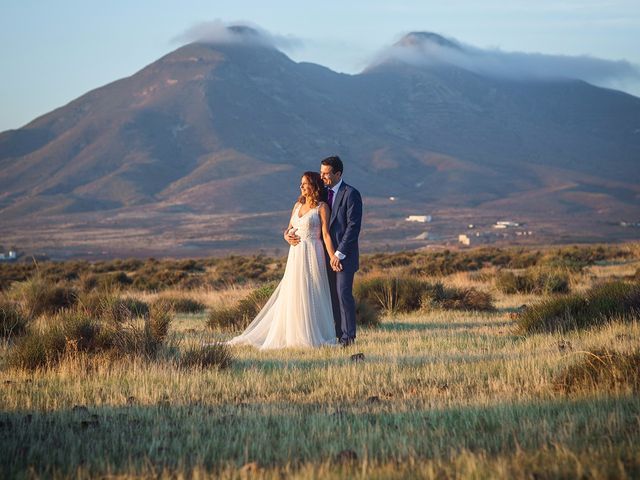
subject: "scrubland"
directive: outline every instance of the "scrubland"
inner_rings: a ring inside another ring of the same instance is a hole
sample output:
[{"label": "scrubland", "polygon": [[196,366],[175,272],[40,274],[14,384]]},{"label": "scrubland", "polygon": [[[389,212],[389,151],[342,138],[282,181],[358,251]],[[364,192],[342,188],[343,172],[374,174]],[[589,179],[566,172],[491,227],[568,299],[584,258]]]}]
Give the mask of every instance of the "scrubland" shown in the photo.
[{"label": "scrubland", "polygon": [[1,266],[0,311],[0,478],[188,477],[210,478],[639,478],[640,464],[640,245],[628,244],[537,249],[477,249],[461,252],[379,254],[365,257],[355,290],[358,301],[358,337],[354,347],[260,351],[250,347],[227,347],[221,344],[249,322],[282,274],[283,259],[244,257],[185,261],[153,260]]}]

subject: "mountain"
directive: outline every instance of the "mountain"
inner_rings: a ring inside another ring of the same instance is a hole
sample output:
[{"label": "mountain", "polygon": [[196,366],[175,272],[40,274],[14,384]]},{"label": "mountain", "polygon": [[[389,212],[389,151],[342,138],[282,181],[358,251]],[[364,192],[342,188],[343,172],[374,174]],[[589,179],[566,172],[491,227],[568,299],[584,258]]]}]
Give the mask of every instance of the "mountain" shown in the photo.
[{"label": "mountain", "polygon": [[[20,128],[0,133],[0,221],[12,227],[1,240],[47,248],[47,232],[58,232],[57,248],[73,251],[104,242],[100,235],[109,224],[111,239],[126,238],[146,221],[158,224],[151,237],[158,239],[179,224],[190,232],[189,239],[153,243],[174,250],[189,244],[189,252],[212,251],[219,245],[232,249],[239,231],[244,245],[273,245],[297,192],[298,177],[304,170],[317,169],[321,157],[337,153],[346,161],[345,178],[358,186],[370,207],[372,242],[383,242],[389,225],[416,211],[438,211],[453,218],[486,215],[544,220],[548,234],[562,230],[562,238],[572,240],[567,224],[601,230],[593,239],[615,238],[610,224],[623,219],[637,220],[640,203],[640,99],[621,92],[596,87],[579,80],[510,78],[481,74],[447,59],[473,54],[459,43],[429,32],[412,32],[393,45],[388,53],[358,75],[339,74],[316,64],[295,62],[260,38],[257,32],[247,27],[232,27],[238,42],[188,43],[134,74],[92,91]],[[229,240],[207,243],[214,235]],[[83,242],[80,231],[90,232]],[[390,195],[400,200],[389,204]]]}]

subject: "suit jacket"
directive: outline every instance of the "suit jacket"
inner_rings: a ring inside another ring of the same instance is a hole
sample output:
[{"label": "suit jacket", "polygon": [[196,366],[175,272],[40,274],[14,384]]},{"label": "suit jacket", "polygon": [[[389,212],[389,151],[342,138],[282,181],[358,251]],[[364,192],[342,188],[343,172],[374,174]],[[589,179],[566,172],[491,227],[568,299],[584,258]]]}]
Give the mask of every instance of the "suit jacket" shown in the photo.
[{"label": "suit jacket", "polygon": [[342,262],[344,272],[356,272],[359,268],[359,254],[358,237],[360,232],[362,219],[362,201],[360,193],[353,187],[343,182],[335,196],[331,210],[330,225],[330,235],[335,249],[343,253],[346,257]]}]

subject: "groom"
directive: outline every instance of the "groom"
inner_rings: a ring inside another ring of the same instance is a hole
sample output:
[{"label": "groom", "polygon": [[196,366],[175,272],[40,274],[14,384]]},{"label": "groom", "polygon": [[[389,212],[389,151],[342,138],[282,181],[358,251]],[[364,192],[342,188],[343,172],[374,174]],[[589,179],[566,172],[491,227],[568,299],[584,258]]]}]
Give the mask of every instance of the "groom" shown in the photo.
[{"label": "groom", "polygon": [[345,347],[353,344],[356,334],[355,302],[352,291],[355,272],[359,269],[359,255],[358,238],[361,227],[362,215],[362,202],[360,193],[353,187],[345,183],[342,178],[343,170],[343,164],[339,156],[331,156],[321,160],[320,174],[323,182],[327,189],[327,202],[331,208],[330,225],[330,235],[336,251],[334,257],[329,259],[331,268],[328,272],[331,292],[334,319],[338,341]]}]

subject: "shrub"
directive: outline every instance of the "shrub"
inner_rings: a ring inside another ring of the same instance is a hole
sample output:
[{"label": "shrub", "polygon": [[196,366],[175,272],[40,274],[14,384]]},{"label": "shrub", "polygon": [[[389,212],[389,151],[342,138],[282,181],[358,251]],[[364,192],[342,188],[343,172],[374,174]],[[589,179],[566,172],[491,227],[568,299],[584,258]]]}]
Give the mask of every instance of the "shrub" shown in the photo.
[{"label": "shrub", "polygon": [[94,289],[109,290],[117,290],[130,285],[134,282],[125,272],[118,271],[116,272],[110,272],[97,274],[92,273],[82,276],[80,280],[81,284],[81,288],[85,291],[89,291]]},{"label": "shrub", "polygon": [[422,308],[438,308],[448,310],[492,311],[496,310],[495,309],[492,295],[487,292],[481,291],[474,288],[463,288],[445,287],[439,283],[426,291],[421,300]]},{"label": "shrub", "polygon": [[517,318],[518,327],[523,333],[546,332],[561,332],[606,324],[616,319],[623,320],[632,320],[640,311],[640,285],[616,281],[594,286],[583,295],[576,294],[548,299],[542,301],[532,305],[520,313]]},{"label": "shrub", "polygon": [[211,328],[234,329],[232,330],[244,329],[255,317],[264,306],[277,288],[277,284],[273,283],[269,283],[256,289],[232,307],[221,307],[212,309],[208,317],[207,323]]},{"label": "shrub", "polygon": [[238,302],[238,308],[241,314],[246,317],[246,319],[250,320],[257,315],[267,302],[274,292],[277,287],[277,283],[267,283],[252,291],[249,295]]},{"label": "shrub", "polygon": [[630,390],[636,393],[640,392],[640,350],[630,353],[621,353],[605,349],[601,349],[587,352],[583,359],[578,363],[569,367],[557,376],[554,383],[556,389],[569,393],[580,391],[597,391],[616,392]]},{"label": "shrub", "polygon": [[543,294],[548,293],[569,293],[570,289],[569,276],[566,271],[556,270],[539,270],[536,276],[536,283],[537,291]]},{"label": "shrub", "polygon": [[501,271],[497,273],[495,286],[502,292],[507,294],[524,293],[536,293],[540,294],[559,293],[569,293],[569,277],[566,271],[562,271],[557,269],[542,268],[538,268],[528,269],[520,275],[510,271]]},{"label": "shrub", "polygon": [[357,283],[354,289],[355,296],[360,301],[365,301],[379,309],[391,312],[410,312],[425,308],[434,308],[491,311],[495,309],[492,296],[488,293],[480,291],[474,288],[461,288],[447,287],[440,283],[433,284],[428,282],[408,277],[375,277]]},{"label": "shrub", "polygon": [[43,329],[29,332],[17,342],[15,346],[10,352],[10,364],[21,368],[30,369],[47,366],[57,363],[65,353],[72,354],[78,352],[94,353],[108,350],[113,347],[113,332],[80,310],[63,310],[54,315],[50,320],[49,325]]},{"label": "shrub", "polygon": [[184,368],[202,368],[200,369],[215,367],[221,369],[227,368],[231,365],[233,358],[231,352],[227,345],[220,343],[216,344],[192,348],[186,351],[180,359],[180,366]]},{"label": "shrub", "polygon": [[165,343],[168,336],[168,331],[170,323],[170,317],[164,312],[160,312],[154,313],[153,307],[148,317],[142,323],[139,321],[129,321],[121,324],[117,324],[112,333],[113,343],[113,350],[121,355],[140,356],[148,358],[155,358]]},{"label": "shrub", "polygon": [[263,255],[245,256],[231,255],[218,261],[215,266],[215,283],[220,284],[227,284],[242,283],[250,281],[274,281],[282,277],[283,271],[283,266],[278,262]]},{"label": "shrub", "polygon": [[81,290],[85,292],[88,292],[97,288],[98,284],[98,275],[91,273],[81,276],[79,281]]},{"label": "shrub", "polygon": [[640,313],[640,284],[628,283],[621,281],[614,281],[596,285],[586,292],[585,297],[591,311],[595,315],[603,316],[608,318],[617,317],[628,317],[634,314]]},{"label": "shrub", "polygon": [[0,338],[9,338],[23,335],[26,332],[27,320],[19,309],[15,303],[5,300],[0,300]]},{"label": "shrub", "polygon": [[160,344],[163,343],[167,336],[172,317],[172,310],[171,305],[168,301],[160,300],[152,303],[149,309],[149,313],[146,325],[152,338]]},{"label": "shrub", "polygon": [[36,275],[28,280],[14,284],[10,292],[10,296],[18,301],[23,311],[28,318],[34,318],[39,315],[46,313],[54,313],[67,308],[71,307],[76,303],[77,297],[75,290],[70,287],[62,285],[56,285],[46,280],[41,275]]},{"label": "shrub", "polygon": [[17,367],[29,369],[53,365],[59,361],[64,354],[110,352],[122,355],[140,355],[150,358],[155,357],[167,340],[171,317],[171,311],[166,303],[158,302],[150,309],[148,316],[142,321],[130,318],[114,320],[109,312],[97,318],[82,306],[71,310],[63,310],[49,318],[48,326],[41,330],[28,332],[9,352],[10,364]]},{"label": "shrub", "polygon": [[143,317],[149,314],[149,305],[145,302],[137,298],[130,296],[119,299],[123,308],[125,308],[130,312],[132,316],[139,317]]},{"label": "shrub", "polygon": [[49,365],[58,361],[64,353],[66,346],[66,340],[62,328],[56,326],[41,332],[32,332],[22,337],[9,352],[9,364],[14,367],[32,370]]},{"label": "shrub", "polygon": [[121,299],[116,293],[109,291],[93,291],[80,297],[79,302],[79,307],[88,315],[97,318],[117,323],[125,322],[137,316],[146,316],[149,312],[149,308],[146,303],[132,297],[128,297]]},{"label": "shrub", "polygon": [[371,305],[368,300],[364,299],[356,299],[356,324],[359,326],[374,328],[379,326],[381,322],[380,317],[378,310]]},{"label": "shrub", "polygon": [[150,262],[148,261],[141,270],[137,271],[133,280],[133,287],[139,290],[160,290],[179,285],[183,281],[190,277],[187,272],[168,267],[163,265],[158,262]]},{"label": "shrub", "polygon": [[142,326],[135,322],[126,322],[118,326],[113,333],[113,342],[114,351],[121,355],[142,356],[149,358],[155,357],[161,344],[153,336],[147,320]]},{"label": "shrub", "polygon": [[529,278],[523,275],[517,275],[511,271],[500,271],[496,274],[495,285],[498,290],[505,294],[528,293],[533,289],[529,282]]},{"label": "shrub", "polygon": [[32,276],[36,268],[33,263],[13,262],[15,263],[0,263],[0,291],[8,290],[14,282],[21,282],[25,281]]},{"label": "shrub", "polygon": [[238,309],[234,307],[218,307],[211,310],[208,316],[207,325],[211,328],[216,328],[232,330],[239,330],[244,323],[244,320]]},{"label": "shrub", "polygon": [[422,295],[431,286],[428,283],[411,277],[376,277],[362,280],[356,283],[354,287],[354,295],[358,301],[364,300],[374,307],[384,311],[393,312],[411,312],[419,309]]},{"label": "shrub", "polygon": [[547,252],[540,262],[540,264],[563,269],[568,269],[572,271],[580,271],[587,266],[608,260],[628,258],[634,254],[626,247],[613,245],[595,245],[575,246],[563,247]]},{"label": "shrub", "polygon": [[100,327],[97,322],[89,317],[81,311],[64,311],[55,316],[52,323],[57,327],[61,327],[66,341],[66,348],[75,351],[92,352],[102,349],[105,345],[101,344],[104,338],[99,335],[100,331]]},{"label": "shrub", "polygon": [[477,282],[486,283],[490,283],[495,277],[495,273],[488,271],[473,271],[468,273],[469,280]]},{"label": "shrub", "polygon": [[203,312],[206,308],[204,304],[192,298],[176,296],[172,297],[164,296],[160,298],[169,304],[174,312],[179,313],[188,313],[192,314],[199,313]]}]

